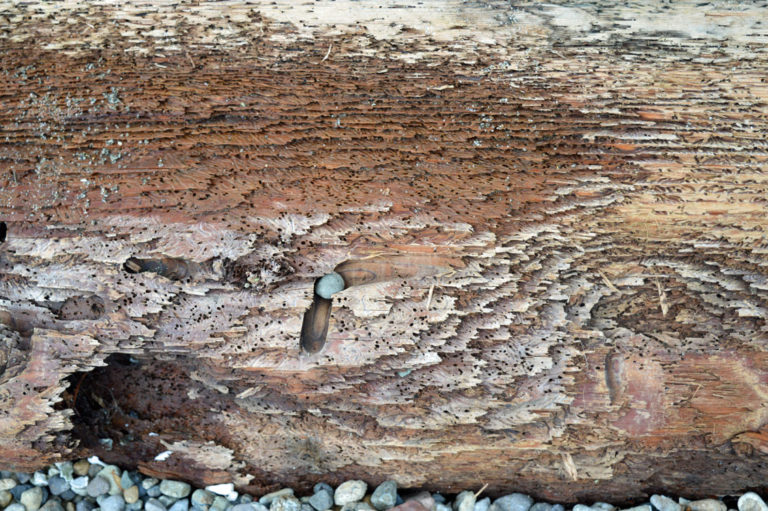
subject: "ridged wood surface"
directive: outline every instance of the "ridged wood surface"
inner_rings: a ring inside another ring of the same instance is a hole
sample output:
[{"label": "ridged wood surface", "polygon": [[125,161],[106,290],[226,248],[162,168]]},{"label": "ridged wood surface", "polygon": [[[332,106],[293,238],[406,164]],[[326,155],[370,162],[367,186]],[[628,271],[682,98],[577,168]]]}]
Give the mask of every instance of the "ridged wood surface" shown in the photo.
[{"label": "ridged wood surface", "polygon": [[[598,499],[628,502],[658,490],[694,497],[765,488],[768,450],[768,258],[768,157],[767,8],[728,2],[635,5],[436,2],[415,4],[339,2],[70,3],[0,3],[0,218],[8,228],[0,250],[0,369],[0,467],[24,470],[91,452],[154,474],[208,483],[231,481],[252,491],[356,478],[450,491],[488,484],[491,495],[515,489],[559,501]],[[408,266],[407,274],[335,294],[326,346],[314,356],[300,352],[299,335],[316,279],[349,260]],[[164,449],[175,452],[166,461],[153,460]]]}]

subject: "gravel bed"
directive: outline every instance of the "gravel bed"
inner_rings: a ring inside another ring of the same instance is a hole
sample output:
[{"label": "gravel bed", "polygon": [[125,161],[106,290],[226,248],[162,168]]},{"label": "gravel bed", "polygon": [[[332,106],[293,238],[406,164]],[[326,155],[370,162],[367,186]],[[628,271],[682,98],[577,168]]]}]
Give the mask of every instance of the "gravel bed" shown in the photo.
[{"label": "gravel bed", "polygon": [[[287,488],[261,496],[238,493],[230,482],[197,489],[182,481],[160,480],[104,463],[95,456],[85,460],[57,463],[45,470],[31,474],[0,471],[0,509],[7,511],[297,511],[459,511],[579,511],[733,511],[720,499],[707,499],[692,501],[681,498],[675,499],[662,495],[653,495],[648,503],[623,510],[604,502],[571,506],[534,501],[529,495],[513,493],[493,500],[482,496],[482,491],[462,491],[450,499],[438,493],[420,492],[399,493],[396,481],[387,481],[374,488],[359,480],[346,481],[334,489],[326,483],[316,484],[311,495],[295,496],[293,489]],[[750,491],[739,497],[736,505],[739,511],[768,511],[768,507],[759,495]]]}]

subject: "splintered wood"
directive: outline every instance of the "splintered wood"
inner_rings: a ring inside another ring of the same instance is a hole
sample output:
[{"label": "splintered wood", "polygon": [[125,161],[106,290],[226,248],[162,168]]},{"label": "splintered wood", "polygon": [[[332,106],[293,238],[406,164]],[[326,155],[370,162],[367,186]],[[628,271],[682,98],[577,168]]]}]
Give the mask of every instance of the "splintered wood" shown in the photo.
[{"label": "splintered wood", "polygon": [[[768,277],[767,262],[768,132],[768,8],[748,5],[677,2],[626,6],[595,0],[578,4],[428,1],[413,7],[392,2],[295,2],[94,3],[77,0],[65,4],[1,2],[0,209],[0,469],[35,470],[53,461],[94,453],[153,475],[209,484],[231,482],[252,492],[361,478],[449,492],[486,483],[489,496],[513,489],[556,501],[633,500],[655,490],[694,498],[764,488],[768,435]],[[326,341],[315,355],[300,351],[301,320],[312,302],[315,279],[341,268],[378,268],[377,278],[333,294]]]}]

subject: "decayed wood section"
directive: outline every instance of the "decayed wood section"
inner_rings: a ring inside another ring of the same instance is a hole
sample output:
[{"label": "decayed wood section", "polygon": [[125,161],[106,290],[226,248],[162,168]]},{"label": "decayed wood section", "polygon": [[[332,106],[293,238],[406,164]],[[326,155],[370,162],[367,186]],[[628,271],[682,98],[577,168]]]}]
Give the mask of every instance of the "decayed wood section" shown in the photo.
[{"label": "decayed wood section", "polygon": [[[660,490],[692,497],[766,488],[768,433],[767,276],[768,9],[749,4],[685,2],[622,6],[595,0],[578,4],[486,2],[361,3],[348,1],[281,2],[116,3],[0,3],[0,209],[1,231],[0,468],[28,470],[88,452],[156,474],[209,483],[231,480],[251,492],[356,477],[448,491],[487,483],[490,494],[517,489],[560,501],[600,499],[626,502]],[[299,335],[316,279],[348,261],[411,265],[408,272],[334,294],[325,346],[314,356],[299,351]],[[174,452],[165,462],[153,458],[166,449]]]}]

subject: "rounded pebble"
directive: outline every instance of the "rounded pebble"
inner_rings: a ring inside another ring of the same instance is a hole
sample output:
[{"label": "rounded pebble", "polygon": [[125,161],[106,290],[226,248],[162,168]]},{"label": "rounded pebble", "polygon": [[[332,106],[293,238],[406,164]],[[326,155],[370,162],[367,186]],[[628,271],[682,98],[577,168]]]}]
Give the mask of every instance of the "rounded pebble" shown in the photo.
[{"label": "rounded pebble", "polygon": [[88,474],[90,468],[90,464],[87,460],[79,460],[73,463],[73,472],[78,476],[84,476]]},{"label": "rounded pebble", "polygon": [[198,489],[191,493],[191,502],[193,507],[203,511],[207,511],[213,502],[215,497],[213,493],[203,489]]},{"label": "rounded pebble", "polygon": [[391,479],[380,484],[373,492],[371,498],[371,503],[376,510],[380,511],[384,511],[394,507],[397,499],[397,483]]},{"label": "rounded pebble", "polygon": [[138,486],[134,485],[123,491],[123,497],[126,503],[127,504],[131,504],[137,502],[139,498],[139,491]]},{"label": "rounded pebble", "polygon": [[13,495],[7,490],[0,490],[0,508],[4,508],[10,504],[13,499]]},{"label": "rounded pebble", "polygon": [[191,486],[185,482],[173,480],[163,480],[160,484],[160,492],[165,495],[176,498],[184,498],[190,495],[191,490]]},{"label": "rounded pebble", "polygon": [[333,494],[334,490],[333,489],[329,484],[321,482],[314,485],[313,490],[314,493],[317,493],[321,490],[325,490]]},{"label": "rounded pebble", "polygon": [[158,500],[154,498],[150,498],[144,505],[144,511],[167,511],[165,506]]},{"label": "rounded pebble", "polygon": [[334,494],[334,501],[336,505],[341,506],[359,501],[364,497],[367,489],[367,485],[364,481],[358,480],[351,480],[343,483],[337,488]]},{"label": "rounded pebble", "polygon": [[651,504],[660,511],[682,511],[682,506],[670,498],[663,495],[653,495],[650,499]]},{"label": "rounded pebble", "polygon": [[299,500],[293,496],[286,496],[282,497],[279,497],[273,500],[270,506],[270,511],[300,511],[301,507],[301,504]]},{"label": "rounded pebble", "polygon": [[16,480],[12,478],[3,478],[1,479],[0,480],[0,490],[9,490],[17,486],[17,484],[18,484]]},{"label": "rounded pebble", "polygon": [[519,493],[514,493],[502,497],[493,502],[490,508],[490,511],[529,511],[533,504],[533,499],[527,495]]},{"label": "rounded pebble", "polygon": [[58,499],[50,499],[44,503],[39,509],[39,511],[65,511],[61,503]]},{"label": "rounded pebble", "polygon": [[17,502],[14,502],[5,508],[5,511],[26,511],[25,506]]},{"label": "rounded pebble", "polygon": [[686,506],[690,508],[693,511],[727,511],[727,506],[721,501],[714,499],[703,499],[686,503]]},{"label": "rounded pebble", "polygon": [[48,486],[48,477],[43,472],[38,471],[33,474],[30,482],[36,486]]},{"label": "rounded pebble", "polygon": [[180,499],[175,502],[169,509],[169,511],[188,511],[190,502],[189,499],[184,498],[186,499]]},{"label": "rounded pebble", "polygon": [[[484,498],[476,502],[474,506],[474,511],[488,511],[491,503],[489,496]],[[541,510],[544,511],[549,511],[547,510]]]},{"label": "rounded pebble", "polygon": [[[230,505],[229,501],[224,497],[220,496],[216,496],[210,508],[210,511],[225,511]],[[274,506],[274,501],[273,504]]]},{"label": "rounded pebble", "polygon": [[111,495],[117,495],[122,493],[122,489],[120,484],[121,474],[120,468],[114,465],[107,465],[97,473],[96,477],[103,477],[110,485],[108,493]]},{"label": "rounded pebble", "polygon": [[456,497],[453,503],[453,507],[454,511],[473,511],[476,502],[476,498],[473,491],[461,491]]},{"label": "rounded pebble", "polygon": [[121,495],[110,495],[101,501],[100,504],[101,511],[124,511],[125,507],[125,501]]},{"label": "rounded pebble", "polygon": [[270,506],[273,500],[280,497],[290,496],[294,496],[294,490],[291,488],[283,488],[283,489],[267,494],[263,496],[259,499],[259,503],[268,506]]},{"label": "rounded pebble", "polygon": [[316,282],[315,289],[316,293],[323,298],[330,299],[332,295],[345,289],[345,283],[343,277],[338,273],[332,272],[325,275]]},{"label": "rounded pebble", "polygon": [[88,495],[95,498],[108,493],[110,489],[110,483],[104,477],[100,476],[96,476],[89,482],[86,491]]},{"label": "rounded pebble", "polygon": [[739,511],[768,511],[768,507],[760,496],[753,492],[747,492],[741,496],[738,500],[737,505]]},{"label": "rounded pebble", "polygon": [[43,489],[39,486],[35,486],[24,491],[19,498],[19,502],[25,507],[26,511],[37,511],[40,507],[43,501]]},{"label": "rounded pebble", "polygon": [[158,484],[159,480],[155,478],[150,477],[145,479],[141,482],[141,486],[145,489],[149,490],[148,489]]},{"label": "rounded pebble", "polygon": [[78,502],[77,502],[75,507],[76,511],[91,511],[95,508],[95,504],[91,500],[87,499],[85,499]]},{"label": "rounded pebble", "polygon": [[332,492],[322,487],[321,489],[311,496],[309,500],[309,504],[317,511],[326,511],[332,507],[334,503],[333,495]]},{"label": "rounded pebble", "polygon": [[48,485],[50,493],[55,496],[61,495],[61,494],[70,489],[70,484],[62,477],[57,475],[49,478]]}]

